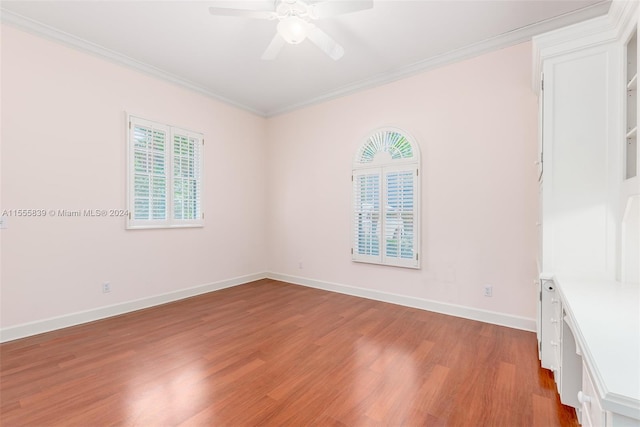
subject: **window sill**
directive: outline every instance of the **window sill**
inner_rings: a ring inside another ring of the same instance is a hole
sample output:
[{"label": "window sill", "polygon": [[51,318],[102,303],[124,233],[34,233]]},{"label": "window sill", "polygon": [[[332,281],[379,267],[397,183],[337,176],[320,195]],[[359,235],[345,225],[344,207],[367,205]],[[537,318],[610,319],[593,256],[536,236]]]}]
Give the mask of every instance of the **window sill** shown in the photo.
[{"label": "window sill", "polygon": [[127,225],[126,228],[128,230],[133,230],[166,229],[172,229],[195,228],[203,228],[205,224],[173,224],[169,225]]}]

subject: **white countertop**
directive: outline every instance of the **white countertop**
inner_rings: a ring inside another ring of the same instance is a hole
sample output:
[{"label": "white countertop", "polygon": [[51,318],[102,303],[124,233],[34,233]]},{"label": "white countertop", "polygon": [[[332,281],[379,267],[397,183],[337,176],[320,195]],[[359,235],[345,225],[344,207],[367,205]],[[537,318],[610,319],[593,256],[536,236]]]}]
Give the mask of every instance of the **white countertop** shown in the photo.
[{"label": "white countertop", "polygon": [[640,420],[640,287],[636,284],[624,284],[614,281],[601,281],[574,279],[556,276],[555,280],[565,305],[565,309],[577,329],[574,333],[583,354],[583,358],[593,378],[604,408]]}]

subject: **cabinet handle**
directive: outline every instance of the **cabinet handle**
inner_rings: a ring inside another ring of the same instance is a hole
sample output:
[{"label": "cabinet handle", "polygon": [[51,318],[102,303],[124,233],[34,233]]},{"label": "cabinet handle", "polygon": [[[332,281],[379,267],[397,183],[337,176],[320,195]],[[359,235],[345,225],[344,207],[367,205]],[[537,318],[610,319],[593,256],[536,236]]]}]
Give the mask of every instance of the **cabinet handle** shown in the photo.
[{"label": "cabinet handle", "polygon": [[559,342],[554,341],[550,341],[550,345],[553,346],[558,346],[559,344]]},{"label": "cabinet handle", "polygon": [[587,404],[591,402],[591,397],[585,394],[581,391],[579,391],[577,395],[578,401],[582,404]]},{"label": "cabinet handle", "polygon": [[554,318],[551,318],[550,321],[552,323],[558,323],[558,320]]}]

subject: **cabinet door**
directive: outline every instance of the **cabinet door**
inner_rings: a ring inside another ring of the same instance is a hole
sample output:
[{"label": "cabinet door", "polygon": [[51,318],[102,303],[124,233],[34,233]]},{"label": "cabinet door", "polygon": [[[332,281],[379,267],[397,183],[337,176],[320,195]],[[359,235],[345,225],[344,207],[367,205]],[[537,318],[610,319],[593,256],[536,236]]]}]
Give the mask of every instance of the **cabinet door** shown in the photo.
[{"label": "cabinet door", "polygon": [[613,90],[621,81],[619,69],[620,49],[613,44],[600,46],[547,60],[543,65],[544,75],[543,145],[544,161],[543,194],[543,271],[575,276],[607,279],[615,276],[616,220],[617,214],[611,206],[617,206],[620,182],[620,153],[617,149],[621,129],[611,117],[619,117],[622,102],[618,91]]}]

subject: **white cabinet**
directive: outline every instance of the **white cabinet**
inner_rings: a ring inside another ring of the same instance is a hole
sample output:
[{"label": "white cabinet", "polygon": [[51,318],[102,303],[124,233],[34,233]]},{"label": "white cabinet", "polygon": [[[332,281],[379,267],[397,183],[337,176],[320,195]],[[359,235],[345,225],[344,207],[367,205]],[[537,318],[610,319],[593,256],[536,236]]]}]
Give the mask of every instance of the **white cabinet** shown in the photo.
[{"label": "white cabinet", "polygon": [[539,93],[540,115],[538,165],[541,207],[539,223],[540,243],[539,252],[540,292],[537,328],[541,366],[553,371],[561,403],[575,407],[583,425],[613,427],[640,426],[640,180],[637,169],[640,157],[637,149],[638,127],[638,7],[638,1],[615,1],[607,15],[533,38],[534,88]]},{"label": "white cabinet", "polygon": [[620,116],[620,93],[610,90],[621,83],[619,45],[610,40],[595,47],[583,48],[573,47],[570,52],[545,58],[542,65],[544,114],[543,121],[543,158],[544,168],[542,186],[542,272],[604,279],[615,276],[618,227],[619,190],[621,184],[620,167],[620,151],[617,143],[620,139],[620,129],[613,117]]},{"label": "white cabinet", "polygon": [[640,154],[637,148],[639,115],[638,100],[638,1],[618,1],[612,3],[609,15],[601,17],[535,37],[533,41],[534,63],[534,88],[539,93],[540,113],[539,144],[540,158],[536,160],[541,174],[540,265],[541,272],[593,279],[630,281],[639,284],[640,268],[637,261],[640,245],[640,217],[633,201],[640,196],[640,178],[637,172]]},{"label": "white cabinet", "polygon": [[552,278],[542,279],[541,308],[541,332],[540,353],[541,365],[553,372],[560,399],[563,404],[579,409],[578,393],[581,389],[582,375],[582,361],[580,348],[574,334],[575,326],[566,312],[565,304]]},{"label": "white cabinet", "polygon": [[541,284],[540,300],[541,300],[538,323],[540,329],[540,335],[545,340],[539,342],[540,358],[542,367],[550,370],[555,371],[558,365],[555,351],[557,347],[553,342],[556,338],[555,330],[558,319],[555,313],[558,300],[557,294],[555,290],[555,285],[552,279],[542,279]]},{"label": "white cabinet", "polygon": [[542,280],[540,325],[541,331],[540,353],[541,365],[553,372],[560,399],[563,404],[579,409],[580,405],[577,398],[577,394],[581,387],[582,367],[581,353],[575,339],[574,332],[575,327],[566,313],[565,307],[553,279],[548,278]]}]

